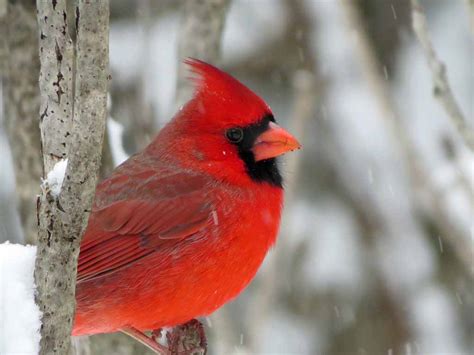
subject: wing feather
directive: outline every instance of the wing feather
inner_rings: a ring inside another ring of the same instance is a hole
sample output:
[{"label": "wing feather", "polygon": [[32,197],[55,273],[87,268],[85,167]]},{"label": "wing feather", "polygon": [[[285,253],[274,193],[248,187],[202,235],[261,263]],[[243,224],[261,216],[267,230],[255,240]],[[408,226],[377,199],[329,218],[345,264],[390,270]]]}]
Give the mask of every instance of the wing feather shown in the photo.
[{"label": "wing feather", "polygon": [[[78,264],[78,282],[89,280],[115,272],[165,247],[172,247],[206,228],[212,219],[211,214],[213,209],[208,197],[209,186],[207,178],[187,173],[180,173],[168,174],[160,181],[159,174],[151,174],[145,171],[139,171],[140,175],[148,177],[141,184],[130,186],[130,179],[113,176],[101,184],[98,188],[96,199],[86,232],[83,239]],[[119,198],[115,200],[108,195],[111,190]],[[124,194],[123,190],[128,188],[131,192],[131,197]]]}]

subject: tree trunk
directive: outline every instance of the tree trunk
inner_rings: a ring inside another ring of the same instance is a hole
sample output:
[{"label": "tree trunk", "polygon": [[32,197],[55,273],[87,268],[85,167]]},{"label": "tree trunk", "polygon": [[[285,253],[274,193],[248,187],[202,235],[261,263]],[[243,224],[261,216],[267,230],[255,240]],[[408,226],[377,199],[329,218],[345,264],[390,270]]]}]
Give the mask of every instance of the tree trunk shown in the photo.
[{"label": "tree trunk", "polygon": [[40,136],[38,116],[39,106],[39,95],[38,82],[39,66],[37,33],[36,10],[33,2],[24,0],[23,1],[9,2],[7,6],[7,14],[3,25],[6,36],[6,50],[9,56],[2,56],[2,71],[5,82],[4,98],[5,114],[5,127],[10,143],[16,178],[16,193],[18,197],[19,211],[24,231],[24,238],[27,243],[35,243],[37,233],[36,208],[35,196],[39,194],[39,185],[42,174]]},{"label": "tree trunk", "polygon": [[[37,302],[43,314],[41,334],[41,354],[59,353],[64,354],[70,352],[71,342],[70,338],[75,306],[75,287],[78,255],[81,237],[85,229],[93,198],[99,169],[106,118],[106,100],[108,77],[108,44],[109,10],[108,1],[91,2],[84,0],[79,0],[75,11],[77,30],[76,59],[68,30],[65,0],[49,2],[37,0],[40,36],[40,51],[41,68],[40,79],[41,101],[40,120],[45,176],[63,159],[68,159],[63,185],[59,195],[53,193],[47,181],[43,184],[38,210],[40,226],[35,274],[35,279],[38,291]],[[73,75],[75,71],[75,87],[73,91]]]}]

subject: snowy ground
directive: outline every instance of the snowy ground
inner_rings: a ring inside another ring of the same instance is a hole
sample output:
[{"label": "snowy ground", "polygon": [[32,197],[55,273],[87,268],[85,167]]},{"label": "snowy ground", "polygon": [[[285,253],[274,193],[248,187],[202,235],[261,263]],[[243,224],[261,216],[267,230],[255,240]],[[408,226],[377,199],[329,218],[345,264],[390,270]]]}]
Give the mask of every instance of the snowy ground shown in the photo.
[{"label": "snowy ground", "polygon": [[7,243],[0,244],[0,354],[37,354],[39,350],[40,331],[40,311],[34,300],[34,293],[35,291],[33,274],[34,270],[36,251],[36,247]]}]

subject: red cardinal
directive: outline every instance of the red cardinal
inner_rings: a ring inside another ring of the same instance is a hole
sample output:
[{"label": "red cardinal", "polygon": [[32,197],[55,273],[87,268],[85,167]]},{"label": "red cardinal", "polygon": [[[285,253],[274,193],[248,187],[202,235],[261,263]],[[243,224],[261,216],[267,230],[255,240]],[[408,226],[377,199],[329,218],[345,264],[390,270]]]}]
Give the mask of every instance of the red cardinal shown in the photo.
[{"label": "red cardinal", "polygon": [[252,280],[269,249],[275,242],[279,226],[283,199],[282,180],[275,157],[300,147],[296,139],[277,125],[268,104],[231,76],[210,65],[198,60],[187,60],[188,64],[196,75],[196,91],[192,100],[187,103],[147,147],[121,165],[97,187],[93,208],[80,250],[76,291],[77,305],[73,335],[107,333],[127,329],[142,331],[180,324],[200,316],[208,315],[239,294]]}]

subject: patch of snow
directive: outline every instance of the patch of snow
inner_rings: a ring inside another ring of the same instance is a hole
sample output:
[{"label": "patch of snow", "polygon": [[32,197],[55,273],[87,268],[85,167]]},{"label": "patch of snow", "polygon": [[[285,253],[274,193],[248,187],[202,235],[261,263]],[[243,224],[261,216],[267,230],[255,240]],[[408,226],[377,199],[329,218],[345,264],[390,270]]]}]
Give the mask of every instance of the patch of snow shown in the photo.
[{"label": "patch of snow", "polygon": [[37,354],[39,350],[41,318],[41,313],[38,307],[35,303],[35,288],[33,275],[35,262],[36,250],[36,246],[27,246],[16,244],[11,244],[7,242],[0,245],[0,354]]},{"label": "patch of snow", "polygon": [[115,166],[119,165],[130,157],[128,155],[125,151],[123,145],[123,136],[124,128],[122,124],[116,121],[110,116],[107,121],[107,130],[112,157]]},{"label": "patch of snow", "polygon": [[56,197],[60,194],[68,162],[68,159],[63,159],[56,163],[52,170],[48,173],[45,182],[49,187],[52,195]]},{"label": "patch of snow", "polygon": [[275,311],[270,314],[262,328],[261,341],[262,348],[266,354],[299,354],[299,355],[319,353],[318,349],[323,342],[321,335],[314,323],[310,324],[303,321],[302,319],[291,314],[279,311]]},{"label": "patch of snow", "polygon": [[182,63],[178,63],[177,50],[176,46],[177,40],[178,29],[180,25],[180,18],[175,14],[171,14],[162,17],[158,22],[154,23],[150,30],[150,42],[145,45],[150,45],[149,51],[148,66],[149,70],[145,84],[146,101],[153,102],[156,115],[159,125],[162,126],[169,120],[176,111],[176,86],[178,65],[185,65]]},{"label": "patch of snow", "polygon": [[120,22],[112,23],[110,31],[110,65],[114,74],[114,80],[119,83],[126,83],[136,81],[141,77],[146,76],[144,92],[146,102],[152,102],[155,114],[158,119],[160,126],[170,119],[175,110],[175,94],[177,71],[177,53],[176,49],[177,37],[177,32],[179,25],[179,16],[173,13],[164,16],[150,27],[149,32],[144,32],[141,25],[129,22]]},{"label": "patch of snow", "polygon": [[[2,168],[0,174],[0,243],[9,240],[13,242],[22,242],[24,239],[23,231],[21,225],[18,209],[14,207],[17,201],[17,197],[15,194],[15,181],[12,158],[10,148],[4,134],[1,130],[1,119],[0,122],[0,148],[2,163]],[[1,108],[0,110],[0,117],[1,115]]]},{"label": "patch of snow", "polygon": [[234,62],[251,55],[258,49],[273,41],[273,39],[278,38],[285,29],[287,20],[284,3],[282,1],[268,0],[250,1],[252,0],[237,0],[232,2],[227,16],[222,37],[222,55],[225,62]]},{"label": "patch of snow", "polygon": [[409,307],[409,312],[411,316],[411,321],[417,334],[416,334],[420,349],[419,353],[429,354],[440,353],[462,354],[465,350],[460,347],[462,331],[456,310],[456,305],[445,290],[440,287],[428,286],[414,297]]},{"label": "patch of snow", "polygon": [[[338,290],[342,293],[349,293],[353,296],[363,290],[362,257],[360,247],[360,234],[354,217],[349,209],[337,200],[322,199],[312,206],[305,203],[297,203],[291,216],[290,227],[297,239],[304,238],[307,243],[307,254],[302,265],[302,272],[309,287],[321,292]],[[298,230],[300,236],[296,236]]]}]

